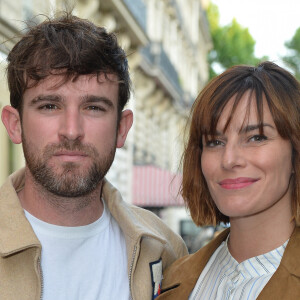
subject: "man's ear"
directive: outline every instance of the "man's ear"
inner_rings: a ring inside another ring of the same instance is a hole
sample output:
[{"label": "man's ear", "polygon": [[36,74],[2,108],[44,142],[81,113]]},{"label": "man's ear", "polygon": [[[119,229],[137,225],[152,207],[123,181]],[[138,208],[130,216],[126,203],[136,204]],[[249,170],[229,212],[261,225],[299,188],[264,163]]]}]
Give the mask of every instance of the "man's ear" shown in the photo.
[{"label": "man's ear", "polygon": [[11,106],[5,106],[2,111],[2,116],[1,114],[2,121],[12,142],[16,144],[20,144],[22,141],[22,137],[21,132],[22,132],[20,116],[18,110],[17,110]]},{"label": "man's ear", "polygon": [[128,109],[123,111],[121,117],[118,130],[117,141],[117,148],[122,148],[126,140],[127,135],[133,123],[133,114],[131,110]]}]

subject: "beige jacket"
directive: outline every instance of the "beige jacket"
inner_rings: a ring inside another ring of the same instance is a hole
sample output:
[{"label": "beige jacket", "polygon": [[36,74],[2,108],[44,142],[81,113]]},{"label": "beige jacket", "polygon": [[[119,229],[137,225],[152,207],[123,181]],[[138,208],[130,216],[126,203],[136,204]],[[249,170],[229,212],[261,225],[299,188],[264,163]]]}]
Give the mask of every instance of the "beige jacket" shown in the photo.
[{"label": "beige jacket", "polygon": [[[25,216],[17,195],[24,185],[24,170],[22,169],[11,175],[0,189],[0,300],[39,300],[42,296],[42,273],[40,269],[41,245]],[[163,268],[168,267],[174,260],[188,253],[181,238],[170,230],[160,219],[150,212],[128,204],[123,201],[119,192],[106,180],[103,187],[103,197],[109,210],[122,229],[126,240],[128,260],[128,273],[132,300],[141,300],[152,299],[153,291],[151,273],[151,263],[161,259]]]},{"label": "beige jacket", "polygon": [[[230,229],[226,229],[208,244],[195,253],[180,259],[164,272],[164,277],[162,285],[163,292],[156,300],[187,300],[193,289],[200,275],[211,256],[223,241],[227,238]],[[278,268],[261,292],[256,300],[300,300],[300,227],[296,227],[288,243],[280,264]]]}]

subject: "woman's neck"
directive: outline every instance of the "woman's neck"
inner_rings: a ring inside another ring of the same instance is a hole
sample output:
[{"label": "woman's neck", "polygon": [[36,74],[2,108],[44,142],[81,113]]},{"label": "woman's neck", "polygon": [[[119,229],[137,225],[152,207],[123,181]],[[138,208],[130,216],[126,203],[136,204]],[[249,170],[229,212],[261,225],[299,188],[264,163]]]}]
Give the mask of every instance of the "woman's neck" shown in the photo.
[{"label": "woman's neck", "polygon": [[231,225],[229,241],[228,242],[228,247],[231,254],[239,263],[247,259],[269,252],[283,244],[287,240],[289,239],[295,227],[295,221],[291,215],[286,215],[282,214],[270,219],[265,216],[250,216],[246,218],[234,218],[230,220]]}]

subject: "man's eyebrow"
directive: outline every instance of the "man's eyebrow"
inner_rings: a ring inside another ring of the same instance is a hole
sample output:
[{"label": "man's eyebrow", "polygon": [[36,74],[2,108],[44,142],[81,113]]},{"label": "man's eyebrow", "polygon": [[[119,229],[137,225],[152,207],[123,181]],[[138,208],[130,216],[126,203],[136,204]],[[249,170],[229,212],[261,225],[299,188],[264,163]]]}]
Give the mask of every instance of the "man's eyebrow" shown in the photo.
[{"label": "man's eyebrow", "polygon": [[263,124],[251,124],[246,126],[241,129],[241,133],[246,133],[257,130],[258,129],[265,127],[269,127],[273,129],[276,129],[271,124],[265,123],[261,123]]},{"label": "man's eyebrow", "polygon": [[114,106],[114,105],[113,101],[106,97],[101,96],[89,95],[85,95],[87,96],[83,96],[81,100],[83,104],[84,103],[103,103],[109,107],[113,108]]},{"label": "man's eyebrow", "polygon": [[[109,107],[113,108],[114,106],[113,101],[109,99],[106,97],[97,96],[93,95],[86,95],[81,98],[81,102],[84,103],[98,103],[102,102],[103,103]],[[51,94],[53,95],[39,95],[34,98],[30,101],[30,104],[31,106],[36,104],[37,103],[44,101],[56,102],[56,103],[60,102],[64,102],[64,99],[59,95]]]},{"label": "man's eyebrow", "polygon": [[30,102],[30,106],[35,105],[36,103],[44,101],[59,102],[63,101],[63,99],[58,95],[38,95],[37,97],[33,98]]}]

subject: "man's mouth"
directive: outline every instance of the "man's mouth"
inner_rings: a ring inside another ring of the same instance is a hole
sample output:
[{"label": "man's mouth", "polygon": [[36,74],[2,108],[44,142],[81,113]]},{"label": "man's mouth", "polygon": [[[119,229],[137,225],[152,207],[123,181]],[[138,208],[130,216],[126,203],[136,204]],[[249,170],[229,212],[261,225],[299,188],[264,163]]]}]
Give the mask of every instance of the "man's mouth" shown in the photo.
[{"label": "man's mouth", "polygon": [[64,150],[60,151],[57,151],[53,156],[63,161],[72,162],[80,161],[88,156],[87,154],[81,151],[75,151]]}]

